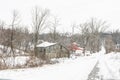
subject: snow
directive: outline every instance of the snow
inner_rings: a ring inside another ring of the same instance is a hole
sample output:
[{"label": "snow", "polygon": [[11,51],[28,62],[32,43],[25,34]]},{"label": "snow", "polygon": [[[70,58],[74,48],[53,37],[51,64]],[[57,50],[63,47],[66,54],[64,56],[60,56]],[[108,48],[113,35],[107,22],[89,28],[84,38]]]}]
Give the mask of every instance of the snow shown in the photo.
[{"label": "snow", "polygon": [[[94,74],[99,76],[100,80],[120,80],[120,53],[114,52],[107,54],[105,54],[106,52],[104,48],[105,47],[102,47],[100,52],[93,54],[89,56],[80,56],[68,58],[52,59],[53,61],[56,60],[57,60],[61,63],[58,63],[51,65],[48,64],[41,67],[32,68],[22,69],[17,69],[1,70],[0,73],[0,80],[18,80],[50,80],[87,80],[89,75],[92,71],[97,63],[98,63],[98,69],[99,67],[98,74]],[[17,62],[15,63],[18,63],[23,64],[19,62],[23,62],[27,59],[25,57],[21,58],[19,56],[16,60]]]},{"label": "snow", "polygon": [[[120,80],[120,53],[113,52],[106,54],[105,55],[106,52],[104,48],[105,47],[102,47],[100,52],[99,52],[95,54],[91,56],[93,56],[97,58],[98,58],[98,67],[99,69],[98,74],[94,74],[97,76],[98,76],[100,77],[96,80]],[[91,79],[93,80],[95,78]]]},{"label": "snow", "polygon": [[[6,46],[0,45],[0,54],[5,55],[10,53],[11,49],[11,48]],[[18,55],[20,55],[29,54],[24,52],[24,51],[16,49],[14,49],[15,54]]]},{"label": "snow", "polygon": [[18,65],[22,65],[21,66],[25,64],[26,64],[26,62],[29,58],[30,57],[22,56],[16,56],[18,57],[13,58],[15,57],[9,57],[5,58],[6,64],[10,66],[14,65],[14,66]]},{"label": "snow", "polygon": [[56,44],[56,43],[44,42],[36,46],[39,47],[46,47],[51,46]]},{"label": "snow", "polygon": [[109,79],[120,80],[120,53],[111,53],[107,54],[101,57],[100,61],[99,59],[99,64],[100,70],[99,75],[104,79]]},{"label": "snow", "polygon": [[75,54],[82,54],[82,50],[77,50],[76,49]]},{"label": "snow", "polygon": [[110,52],[112,53],[105,54],[106,52],[104,47],[102,45],[101,50],[100,52],[93,55],[94,56],[97,58],[98,58],[98,62],[100,63],[98,65],[99,69],[99,73],[98,71],[99,74],[99,78],[100,76],[101,80],[103,79],[104,80],[120,80],[120,53]]},{"label": "snow", "polygon": [[[19,49],[14,49],[15,55],[15,57],[11,56],[10,53],[11,48],[6,46],[0,45],[0,55],[2,55],[2,58],[1,56],[0,60],[2,63],[4,59],[6,65],[9,65],[10,68],[11,66],[15,65],[13,66],[22,65],[26,64],[26,62],[29,58],[29,56],[19,56],[21,55],[28,54],[23,51],[17,50]],[[6,48],[5,51],[4,53],[4,48]]]},{"label": "snow", "polygon": [[6,66],[12,67],[13,65],[16,66],[22,66],[26,64],[27,60],[29,60],[29,56],[18,56],[16,57],[8,57],[0,58],[0,61],[3,62],[3,65],[5,62]]},{"label": "snow", "polygon": [[97,61],[97,59],[92,57],[92,56],[90,57],[79,57],[75,59],[65,59],[62,61],[61,59],[61,63],[59,63],[52,65],[44,65],[46,66],[36,68],[22,69],[6,70],[0,71],[0,79],[4,79],[17,80],[34,80],[32,79],[37,80],[41,80],[39,79],[46,80],[86,80],[88,76],[88,75],[93,68]]}]

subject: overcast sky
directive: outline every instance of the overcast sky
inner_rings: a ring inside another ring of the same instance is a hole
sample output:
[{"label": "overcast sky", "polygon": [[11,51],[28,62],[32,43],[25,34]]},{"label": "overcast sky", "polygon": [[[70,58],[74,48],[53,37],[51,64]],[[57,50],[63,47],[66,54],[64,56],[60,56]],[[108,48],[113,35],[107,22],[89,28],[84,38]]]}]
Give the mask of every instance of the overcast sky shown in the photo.
[{"label": "overcast sky", "polygon": [[20,12],[21,16],[21,17],[23,24],[30,25],[31,20],[31,11],[33,7],[37,5],[38,6],[43,7],[41,8],[46,8],[50,9],[50,11],[53,15],[58,16],[59,19],[60,17],[60,22],[61,24],[58,29],[60,31],[67,32],[65,31],[71,32],[71,27],[69,26],[73,23],[80,23],[84,22],[88,20],[92,17],[98,18],[108,22],[111,26],[109,29],[111,30],[115,29],[119,29],[120,23],[120,0],[0,0],[0,20],[3,20],[7,22],[5,23],[9,23],[11,16],[13,10],[16,9]]}]

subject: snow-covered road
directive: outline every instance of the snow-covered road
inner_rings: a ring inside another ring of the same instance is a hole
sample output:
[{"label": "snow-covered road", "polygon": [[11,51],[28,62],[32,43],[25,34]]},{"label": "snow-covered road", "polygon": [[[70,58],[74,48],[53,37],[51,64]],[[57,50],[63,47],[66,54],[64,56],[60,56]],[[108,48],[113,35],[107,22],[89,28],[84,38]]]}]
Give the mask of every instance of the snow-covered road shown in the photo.
[{"label": "snow-covered road", "polygon": [[16,70],[18,69],[12,70],[6,70],[0,71],[0,80],[4,79],[13,80],[85,80],[89,77],[88,76],[93,68],[97,61],[97,58],[93,57],[80,57],[76,59],[69,59],[62,61],[61,59],[61,63],[56,64],[52,65],[48,65],[41,67],[36,68],[24,69]]},{"label": "snow-covered road", "polygon": [[88,80],[120,80],[120,53],[111,53],[109,54],[100,55],[99,57],[97,56],[96,56],[98,59],[98,64],[97,62],[95,66],[89,75]]},{"label": "snow-covered road", "polygon": [[99,74],[100,77],[104,80],[120,80],[120,53],[115,53],[117,54],[113,53],[112,53],[102,56],[100,60],[99,61],[99,65],[98,65],[100,69]]}]

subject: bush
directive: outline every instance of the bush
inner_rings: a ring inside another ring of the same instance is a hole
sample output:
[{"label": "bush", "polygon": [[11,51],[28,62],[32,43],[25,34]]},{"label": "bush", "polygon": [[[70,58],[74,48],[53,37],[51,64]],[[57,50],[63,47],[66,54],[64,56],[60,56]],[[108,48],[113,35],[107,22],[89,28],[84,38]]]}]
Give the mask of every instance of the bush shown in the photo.
[{"label": "bush", "polygon": [[8,68],[6,64],[1,60],[0,61],[0,70],[7,69]]},{"label": "bush", "polygon": [[26,65],[28,67],[36,67],[40,66],[45,63],[44,61],[34,56],[32,56],[27,60]]}]

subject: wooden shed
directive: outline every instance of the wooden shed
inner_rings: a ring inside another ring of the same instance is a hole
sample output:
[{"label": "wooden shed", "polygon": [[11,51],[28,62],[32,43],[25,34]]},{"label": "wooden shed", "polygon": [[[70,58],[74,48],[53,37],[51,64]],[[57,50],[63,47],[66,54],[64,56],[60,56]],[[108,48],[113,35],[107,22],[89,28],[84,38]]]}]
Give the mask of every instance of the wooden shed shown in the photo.
[{"label": "wooden shed", "polygon": [[44,42],[42,43],[37,45],[37,56],[44,59],[58,58],[63,57],[69,57],[69,50],[65,47],[57,43]]}]

